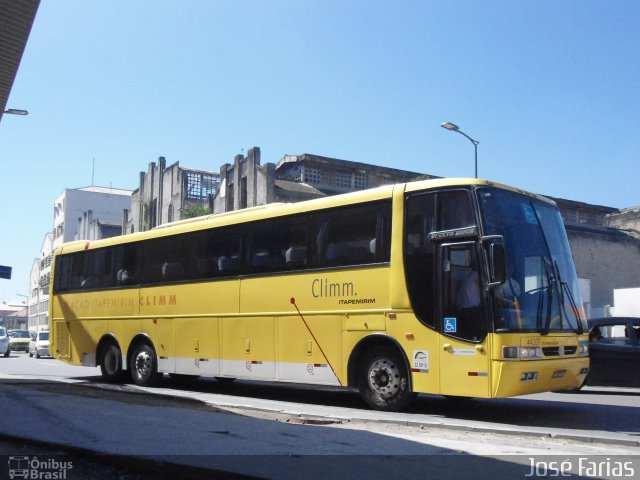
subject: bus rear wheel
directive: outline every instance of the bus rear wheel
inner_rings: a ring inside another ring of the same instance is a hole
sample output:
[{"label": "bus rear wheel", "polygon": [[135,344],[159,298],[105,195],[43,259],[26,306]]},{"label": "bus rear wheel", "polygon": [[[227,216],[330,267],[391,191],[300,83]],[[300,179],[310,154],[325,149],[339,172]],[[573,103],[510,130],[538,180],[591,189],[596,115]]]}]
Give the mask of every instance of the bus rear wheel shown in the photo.
[{"label": "bus rear wheel", "polygon": [[157,370],[158,367],[156,354],[153,348],[146,344],[141,344],[135,349],[131,359],[130,371],[133,382],[139,386],[148,387],[157,384],[160,378],[160,375]]},{"label": "bus rear wheel", "polygon": [[393,349],[386,347],[377,347],[366,352],[362,359],[358,382],[358,389],[363,399],[368,406],[376,410],[389,411],[398,411],[404,409],[414,400],[415,396],[411,390],[407,368],[400,355]]},{"label": "bus rear wheel", "polygon": [[100,362],[100,368],[103,379],[108,382],[118,382],[123,380],[124,376],[124,372],[122,368],[122,354],[119,347],[115,343],[110,343],[103,348],[102,347]]}]

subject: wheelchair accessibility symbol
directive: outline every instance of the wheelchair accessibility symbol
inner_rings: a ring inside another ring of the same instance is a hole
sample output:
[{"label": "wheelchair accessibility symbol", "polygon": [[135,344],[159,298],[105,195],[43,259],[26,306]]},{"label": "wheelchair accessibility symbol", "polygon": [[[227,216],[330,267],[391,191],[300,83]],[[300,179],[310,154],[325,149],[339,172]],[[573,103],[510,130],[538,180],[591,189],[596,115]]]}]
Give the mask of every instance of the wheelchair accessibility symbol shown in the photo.
[{"label": "wheelchair accessibility symbol", "polygon": [[457,331],[457,318],[453,317],[448,317],[444,318],[444,332],[447,333],[456,333]]}]

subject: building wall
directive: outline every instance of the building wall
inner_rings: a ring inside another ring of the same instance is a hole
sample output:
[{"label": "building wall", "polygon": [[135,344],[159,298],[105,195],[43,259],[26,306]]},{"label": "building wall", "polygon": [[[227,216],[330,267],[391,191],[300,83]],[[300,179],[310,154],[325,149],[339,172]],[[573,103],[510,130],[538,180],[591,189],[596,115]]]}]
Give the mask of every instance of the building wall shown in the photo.
[{"label": "building wall", "polygon": [[618,289],[614,290],[614,304],[611,309],[612,316],[621,316],[640,317],[640,288],[636,288]]},{"label": "building wall", "polygon": [[432,176],[403,170],[337,159],[310,154],[286,155],[276,165],[276,178],[307,183],[327,195],[332,195],[371,188],[386,185],[411,181],[418,177],[427,178],[437,178]]},{"label": "building wall", "polygon": [[98,187],[87,187],[79,189],[66,189],[54,202],[54,249],[63,243],[82,238],[83,234],[78,230],[85,212],[91,211],[92,219],[115,224],[122,225],[123,210],[131,207],[131,191],[119,189],[113,189]]},{"label": "building wall", "polygon": [[0,326],[3,326],[8,329],[26,329],[27,321],[27,309],[24,304],[19,305],[15,304],[8,304],[4,303],[0,305]]},{"label": "building wall", "polygon": [[[214,201],[214,213],[218,213],[276,202],[295,202],[385,185],[410,181],[422,175],[418,173],[308,154],[296,155],[286,155],[275,165],[271,163],[261,165],[259,147],[254,147],[248,150],[247,156],[236,155],[233,165],[225,164],[220,168],[221,188]],[[422,177],[431,178],[427,174]]]},{"label": "building wall", "polygon": [[276,201],[275,194],[275,165],[271,163],[261,166],[261,156],[259,147],[253,147],[247,151],[247,156],[237,155],[234,159],[233,165],[225,164],[220,169],[221,186],[213,201],[214,213],[219,213],[267,204]]},{"label": "building wall", "polygon": [[218,190],[220,176],[216,173],[208,171],[183,168],[177,162],[167,167],[165,157],[159,157],[158,162],[151,162],[146,172],[140,172],[139,179],[139,186],[133,193],[131,199],[131,212],[125,222],[125,232],[130,233],[148,230],[157,226],[185,218],[185,210],[194,205],[200,205],[211,212],[209,195],[214,195]]},{"label": "building wall", "polygon": [[28,302],[28,329],[33,332],[43,329],[48,326],[49,318],[48,314],[49,298],[49,288],[51,280],[51,272],[53,248],[53,233],[46,233],[39,255],[34,260],[30,276],[30,294]]},{"label": "building wall", "polygon": [[624,233],[611,229],[595,229],[574,227],[567,225],[567,231],[577,271],[578,277],[590,280],[591,302],[591,317],[605,316],[605,307],[614,304],[613,291],[617,288],[632,288],[640,286],[640,241]]},{"label": "building wall", "polygon": [[640,207],[630,207],[632,208],[627,208],[615,213],[608,215],[606,222],[608,227],[624,230],[633,231],[640,234]]}]

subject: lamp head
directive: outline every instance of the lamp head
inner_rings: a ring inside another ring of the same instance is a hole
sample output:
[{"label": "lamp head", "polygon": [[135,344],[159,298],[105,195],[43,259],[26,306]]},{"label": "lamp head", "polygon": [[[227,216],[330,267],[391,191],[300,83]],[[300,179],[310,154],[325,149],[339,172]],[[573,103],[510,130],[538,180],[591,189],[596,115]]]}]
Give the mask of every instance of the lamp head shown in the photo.
[{"label": "lamp head", "polygon": [[7,114],[20,115],[28,115],[28,111],[27,110],[15,109],[8,109],[3,112],[3,113]]},{"label": "lamp head", "polygon": [[450,122],[446,122],[442,124],[441,123],[441,127],[451,131],[458,131],[459,129],[460,128],[456,125]]}]

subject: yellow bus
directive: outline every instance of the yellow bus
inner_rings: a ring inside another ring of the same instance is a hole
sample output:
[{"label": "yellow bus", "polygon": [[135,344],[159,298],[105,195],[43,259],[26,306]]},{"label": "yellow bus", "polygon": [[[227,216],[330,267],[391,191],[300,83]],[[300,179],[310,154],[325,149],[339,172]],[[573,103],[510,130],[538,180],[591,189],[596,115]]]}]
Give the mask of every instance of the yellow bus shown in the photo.
[{"label": "yellow bus", "polygon": [[506,186],[475,179],[438,179],[412,182],[292,204],[276,204],[175,222],[149,231],[109,239],[66,243],[55,251],[50,306],[51,355],[74,365],[99,366],[105,381],[120,381],[129,375],[138,386],[154,385],[162,373],[356,387],[369,408],[400,411],[420,392],[456,397],[501,397],[577,388],[582,385],[589,368],[587,332],[574,264],[559,210],[551,200]]}]

